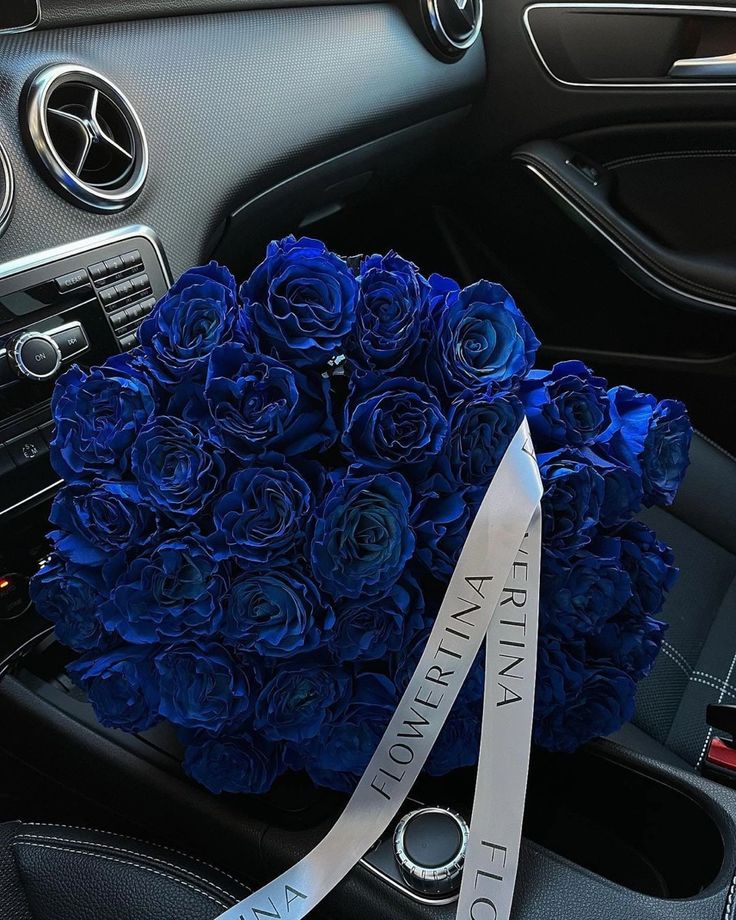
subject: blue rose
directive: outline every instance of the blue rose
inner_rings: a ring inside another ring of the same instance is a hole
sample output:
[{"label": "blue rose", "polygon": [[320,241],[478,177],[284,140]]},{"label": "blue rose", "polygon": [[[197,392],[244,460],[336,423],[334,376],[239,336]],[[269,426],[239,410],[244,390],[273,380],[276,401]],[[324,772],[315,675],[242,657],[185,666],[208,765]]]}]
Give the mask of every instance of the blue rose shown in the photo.
[{"label": "blue rose", "polygon": [[535,742],[546,748],[554,747],[554,735],[559,719],[569,702],[578,698],[585,680],[585,650],[581,639],[565,643],[558,637],[540,632],[538,648],[537,671],[535,692],[534,737]]},{"label": "blue rose", "polygon": [[515,396],[480,394],[467,391],[454,400],[449,411],[448,420],[449,431],[445,444],[448,476],[454,478],[459,484],[471,487],[473,500],[479,501],[490,483],[523,418],[523,410],[520,402]]},{"label": "blue rose", "polygon": [[641,510],[643,495],[642,477],[634,467],[613,461],[587,448],[584,452],[603,479],[604,487],[603,499],[600,509],[600,522],[603,527],[615,528],[628,521]]},{"label": "blue rose", "polygon": [[400,368],[413,363],[425,348],[426,334],[428,284],[414,265],[392,251],[385,256],[371,255],[361,262],[358,281],[360,289],[357,305],[351,352],[351,356],[357,365],[367,370],[386,372],[395,372]]},{"label": "blue rose", "polygon": [[279,454],[291,456],[324,449],[335,440],[337,432],[330,414],[328,391],[329,382],[321,378],[316,380],[269,357],[251,354],[240,344],[230,343],[215,349],[211,356],[205,394],[214,422],[211,435],[215,441],[244,460],[277,458]]},{"label": "blue rose", "polygon": [[416,536],[416,560],[435,578],[448,579],[453,572],[466,539],[476,511],[475,497],[468,488],[460,487],[448,476],[437,473],[421,486],[421,492],[412,511],[412,521]]},{"label": "blue rose", "polygon": [[340,661],[349,661],[359,659],[382,660],[390,653],[397,652],[406,647],[410,640],[424,625],[424,596],[415,579],[406,574],[385,596],[375,600],[346,603],[336,608],[335,625],[329,644]]},{"label": "blue rose", "polygon": [[634,716],[636,684],[628,674],[615,667],[597,664],[589,670],[584,671],[583,685],[578,693],[567,697],[563,704],[535,723],[534,737],[537,743],[550,750],[570,753],[594,738],[610,735]]},{"label": "blue rose", "polygon": [[674,565],[674,555],[671,549],[657,539],[655,534],[643,523],[633,520],[619,531],[622,549],[622,563],[631,578],[634,591],[634,608],[650,615],[654,616],[661,611],[667,595],[676,581],[678,570]]},{"label": "blue rose", "polygon": [[236,724],[251,711],[260,686],[259,674],[240,667],[223,646],[215,642],[199,643],[187,641],[172,646],[158,653],[155,658],[155,665],[158,672],[161,698],[159,709],[161,715],[176,725],[193,729],[202,728],[214,733],[220,731],[231,723]]},{"label": "blue rose", "polygon": [[384,378],[381,374],[359,373],[353,377],[345,407],[345,418],[342,444],[346,458],[372,471],[389,470],[405,465],[413,465],[431,460],[442,448],[447,430],[447,422],[435,393],[425,384],[412,378],[402,377]]},{"label": "blue rose", "polygon": [[655,396],[644,394],[626,386],[617,386],[609,390],[609,403],[610,423],[600,436],[598,440],[601,444],[605,444],[610,454],[624,465],[640,472],[639,459],[643,452],[656,404]]},{"label": "blue rose", "polygon": [[113,481],[122,478],[128,473],[130,448],[138,433],[149,419],[155,407],[154,399],[148,386],[143,380],[131,373],[114,367],[96,367],[86,373],[74,364],[57,382],[52,399],[52,411],[55,424],[55,436],[51,444],[51,462],[58,475],[68,482],[77,482],[93,476]]},{"label": "blue rose", "polygon": [[205,381],[195,376],[184,380],[176,386],[167,405],[160,404],[161,414],[179,419],[197,429],[204,434],[208,435],[214,423],[205,395],[204,389]]},{"label": "blue rose", "polygon": [[152,374],[164,385],[174,387],[192,375],[197,375],[214,347],[230,339],[238,314],[236,281],[228,269],[213,261],[207,265],[191,269],[185,272],[158,303],[153,312],[144,320],[139,329],[139,339],[147,354]]},{"label": "blue rose", "polygon": [[645,614],[636,614],[626,611],[608,621],[600,632],[589,640],[589,650],[594,659],[601,659],[624,672],[637,682],[649,674],[660,650],[668,624]]},{"label": "blue rose", "polygon": [[142,500],[138,489],[133,483],[96,481],[90,487],[66,486],[57,493],[50,511],[50,522],[60,529],[49,535],[61,555],[73,562],[83,565],[100,565],[112,554],[126,550],[145,541],[158,529],[155,514]]},{"label": "blue rose", "polygon": [[153,420],[143,427],[132,449],[131,466],[141,492],[158,510],[174,518],[191,518],[200,513],[218,488],[224,473],[224,463],[211,442],[207,441],[196,428],[178,419],[163,416]]},{"label": "blue rose", "polygon": [[311,779],[318,785],[347,792],[352,791],[368,764],[396,708],[397,700],[396,688],[391,681],[381,674],[366,672],[356,676],[354,689],[348,705],[338,720],[326,726],[308,750],[305,767]]},{"label": "blue rose", "polygon": [[248,329],[263,354],[274,354],[297,367],[314,366],[323,369],[330,358],[337,356],[354,322],[358,288],[356,279],[346,262],[330,251],[319,241],[307,238],[296,239],[290,236],[280,241],[269,244],[266,257],[242,286],[241,292]]},{"label": "blue rose", "polygon": [[399,578],[415,547],[414,535],[409,523],[411,493],[407,483],[399,474],[391,473],[361,477],[348,475],[336,482],[323,504],[315,523],[311,549],[312,570],[324,589],[336,599],[378,596],[385,594]]},{"label": "blue rose", "polygon": [[425,769],[430,776],[443,776],[457,769],[474,766],[478,763],[481,728],[481,710],[479,706],[456,706],[452,710],[442,729],[426,764]]},{"label": "blue rose", "polygon": [[539,343],[511,296],[501,285],[481,281],[458,292],[452,290],[435,303],[432,313],[434,328],[433,350],[428,360],[429,381],[439,390],[454,396],[468,388],[482,393],[489,389],[495,391],[512,388],[527,374],[533,365]]},{"label": "blue rose", "polygon": [[147,548],[124,569],[101,615],[105,627],[119,634],[128,641],[138,645],[194,634],[208,636],[218,631],[222,617],[221,600],[226,585],[217,565],[201,538],[195,533],[173,534],[164,534],[162,540]]},{"label": "blue rose", "polygon": [[569,550],[583,546],[588,542],[599,520],[605,489],[603,477],[590,457],[578,451],[562,449],[548,453],[539,454],[538,460],[544,487],[542,504],[543,514],[543,541],[548,547]]},{"label": "blue rose", "polygon": [[145,731],[159,721],[159,702],[158,679],[149,650],[137,647],[123,646],[100,655],[88,655],[69,665],[67,669],[74,682],[85,691],[100,723],[105,726],[131,732]]},{"label": "blue rose", "polygon": [[215,557],[219,559],[230,557],[237,559],[242,565],[273,565],[280,562],[293,560],[304,541],[305,529],[312,511],[312,492],[305,480],[291,467],[283,465],[279,468],[254,466],[234,474],[213,507],[215,530],[209,541]]},{"label": "blue rose", "polygon": [[693,432],[685,407],[681,402],[674,400],[663,400],[655,407],[641,460],[644,489],[644,502],[648,505],[670,505],[673,501],[685,474],[689,461],[689,452]]},{"label": "blue rose", "polygon": [[97,649],[104,645],[108,638],[99,618],[99,611],[104,599],[101,593],[101,584],[96,570],[72,564],[65,564],[56,557],[34,575],[30,583],[30,596],[39,614],[54,624],[56,636],[61,643],[77,651]]},{"label": "blue rose", "polygon": [[214,737],[202,732],[186,747],[183,762],[184,771],[190,776],[214,794],[233,793],[262,794],[268,792],[275,780],[283,771],[283,759],[277,746],[242,730],[232,737]]},{"label": "blue rose", "polygon": [[324,725],[329,724],[341,715],[350,697],[351,681],[348,675],[340,668],[315,664],[311,666],[303,662],[293,666],[285,665],[279,668],[276,674],[261,691],[256,703],[255,727],[269,740],[300,743],[316,737]]},{"label": "blue rose", "polygon": [[541,598],[541,628],[550,634],[555,634],[567,639],[598,632],[607,621],[622,609],[633,593],[631,581],[621,562],[621,542],[614,538],[600,538],[591,551],[582,550],[571,556],[546,551],[543,556],[540,592]]},{"label": "blue rose", "polygon": [[551,371],[533,371],[521,383],[520,394],[536,448],[540,451],[566,446],[578,447],[593,443],[609,423],[607,385],[605,379],[595,376],[582,362],[573,360],[555,364]]},{"label": "blue rose", "polygon": [[322,599],[314,584],[306,577],[291,571],[272,570],[263,574],[255,573],[242,575],[231,584],[227,598],[222,633],[227,639],[246,651],[252,651],[265,658],[288,658],[297,654],[314,650],[325,642],[335,621],[334,613]]}]

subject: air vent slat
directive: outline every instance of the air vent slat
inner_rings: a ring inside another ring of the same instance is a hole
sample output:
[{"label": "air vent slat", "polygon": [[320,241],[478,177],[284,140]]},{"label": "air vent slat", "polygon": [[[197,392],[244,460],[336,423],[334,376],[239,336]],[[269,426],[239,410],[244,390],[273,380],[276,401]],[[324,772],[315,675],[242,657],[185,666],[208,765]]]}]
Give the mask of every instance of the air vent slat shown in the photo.
[{"label": "air vent slat", "polygon": [[148,167],[148,150],[142,126],[131,104],[117,87],[99,74],[85,68],[69,65],[52,65],[33,77],[26,90],[27,134],[30,145],[56,187],[66,195],[94,210],[118,210],[128,205],[139,193],[145,181]]}]

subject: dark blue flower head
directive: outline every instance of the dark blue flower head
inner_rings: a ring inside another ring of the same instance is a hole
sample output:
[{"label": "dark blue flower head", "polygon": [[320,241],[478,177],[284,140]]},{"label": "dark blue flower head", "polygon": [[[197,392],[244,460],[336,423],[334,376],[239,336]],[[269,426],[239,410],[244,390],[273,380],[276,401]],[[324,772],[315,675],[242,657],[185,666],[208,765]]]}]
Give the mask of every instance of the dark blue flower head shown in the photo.
[{"label": "dark blue flower head", "polygon": [[186,773],[214,794],[229,793],[263,794],[268,791],[283,770],[283,759],[279,747],[243,730],[232,736],[215,737],[200,731],[186,747],[182,766]]},{"label": "dark blue flower head", "polygon": [[281,666],[274,677],[264,687],[257,700],[255,726],[266,738],[275,741],[304,742],[317,736],[323,727],[341,715],[349,699],[351,691],[351,679],[342,668],[302,662],[298,664]]},{"label": "dark blue flower head", "polygon": [[160,720],[158,681],[149,648],[123,646],[102,654],[87,655],[67,667],[73,681],[86,692],[98,719],[102,725],[131,732],[144,731]]},{"label": "dark blue flower head", "polygon": [[542,451],[565,446],[578,447],[593,443],[609,423],[607,385],[603,378],[597,377],[582,362],[573,360],[555,364],[551,371],[533,371],[521,382],[520,393],[536,449]]},{"label": "dark blue flower head", "polygon": [[473,489],[473,500],[481,499],[524,417],[522,406],[517,396],[477,394],[467,390],[452,402],[448,418],[449,431],[445,444],[445,453],[448,478]]},{"label": "dark blue flower head", "polygon": [[124,569],[108,602],[99,614],[107,628],[118,633],[129,642],[143,644],[196,634],[206,636],[213,635],[219,627],[222,614],[220,600],[226,585],[215,562],[202,539],[194,531],[180,535],[170,533],[148,547]]},{"label": "dark blue flower head", "polygon": [[385,256],[371,255],[361,262],[359,279],[360,292],[357,304],[355,326],[351,341],[350,354],[357,365],[367,370],[395,372],[400,368],[413,363],[426,347],[427,298],[429,287],[414,265],[392,251]]},{"label": "dark blue flower head", "polygon": [[655,407],[641,460],[644,489],[644,502],[648,505],[670,505],[673,501],[685,474],[689,461],[689,451],[692,439],[692,428],[684,404],[676,400],[663,400]]},{"label": "dark blue flower head", "polygon": [[648,434],[656,403],[655,397],[650,394],[644,394],[626,386],[617,386],[609,390],[609,403],[610,423],[597,439],[599,443],[606,446],[607,452],[615,459],[640,473],[640,460]]},{"label": "dark blue flower head", "polygon": [[309,748],[306,759],[306,768],[309,775],[316,784],[347,792],[352,791],[374,752],[393,714],[398,700],[395,686],[387,677],[377,673],[365,672],[357,675],[348,706],[341,714],[339,719],[327,725]]},{"label": "dark blue flower head", "polygon": [[345,261],[327,249],[322,242],[304,237],[298,240],[290,236],[280,241],[269,244],[266,257],[241,288],[248,333],[252,335],[262,354],[273,354],[297,367],[313,366],[322,370],[330,358],[339,354],[354,322],[358,288],[356,279]]},{"label": "dark blue flower head", "polygon": [[603,479],[604,487],[604,495],[600,510],[600,522],[603,527],[616,528],[628,521],[641,510],[643,495],[643,485],[640,473],[633,467],[590,450],[586,448],[585,453]]},{"label": "dark blue flower head", "polygon": [[468,487],[461,487],[450,477],[438,472],[418,487],[416,500],[412,512],[412,522],[416,536],[416,559],[431,576],[448,580],[456,565],[477,509],[475,502],[477,495]]},{"label": "dark blue flower head", "polygon": [[621,610],[632,595],[631,580],[621,564],[621,542],[614,538],[600,538],[591,551],[581,550],[571,556],[548,551],[543,554],[541,589],[541,626],[546,632],[568,640],[600,631],[605,622]]},{"label": "dark blue flower head", "polygon": [[147,354],[152,374],[165,386],[175,386],[192,375],[200,374],[204,362],[215,347],[230,338],[238,315],[236,280],[227,269],[213,261],[207,265],[187,270],[159,302],[153,312],[144,320],[139,329],[139,339]]},{"label": "dark blue flower head", "polygon": [[330,639],[330,646],[339,660],[350,661],[358,659],[378,661],[384,660],[389,653],[397,652],[406,647],[414,635],[424,627],[424,600],[422,592],[414,578],[406,574],[395,584],[387,595],[374,600],[344,603],[336,609],[334,629]]},{"label": "dark blue flower head", "polygon": [[89,487],[67,486],[58,491],[51,508],[50,522],[60,529],[49,535],[61,554],[72,562],[84,565],[101,565],[110,555],[141,544],[157,531],[156,513],[143,501],[136,485],[126,482],[107,482],[95,481]]},{"label": "dark blue flower head", "polygon": [[214,423],[204,392],[205,380],[195,376],[187,378],[177,385],[172,394],[168,404],[160,403],[159,408],[161,414],[179,419],[197,429],[204,434],[208,434]]},{"label": "dark blue flower head", "polygon": [[594,659],[599,659],[626,673],[637,682],[648,675],[660,650],[668,624],[644,614],[626,611],[606,622],[601,632],[589,639],[589,652]]},{"label": "dark blue flower head", "polygon": [[103,600],[101,583],[96,569],[87,568],[55,558],[31,578],[30,596],[40,614],[54,624],[56,636],[61,643],[79,651],[98,649],[106,644],[108,637],[99,620],[99,610]]},{"label": "dark blue flower head", "polygon": [[277,458],[280,454],[289,457],[323,449],[333,442],[337,434],[330,412],[327,380],[312,378],[269,357],[251,354],[241,344],[231,343],[216,348],[212,353],[205,394],[214,422],[211,435],[216,442],[244,460]]},{"label": "dark blue flower head", "polygon": [[674,556],[672,550],[657,539],[655,534],[643,523],[636,521],[631,521],[619,531],[622,549],[622,564],[631,577],[634,593],[633,608],[655,617],[661,611],[668,593],[676,581],[678,570],[674,565]]},{"label": "dark blue flower head", "polygon": [[151,391],[145,381],[129,371],[113,366],[92,368],[87,374],[74,364],[56,383],[52,400],[52,411],[56,427],[55,436],[51,444],[51,462],[57,474],[67,482],[76,482],[95,477],[111,480],[121,479],[128,473],[130,448],[138,433],[152,415],[155,405]]},{"label": "dark blue flower head", "polygon": [[238,560],[243,566],[264,564],[273,565],[294,560],[304,541],[306,527],[313,509],[312,493],[308,484],[294,469],[283,463],[278,467],[252,466],[233,475],[214,506],[213,513],[215,528],[209,542],[216,558],[221,559],[230,557]]},{"label": "dark blue flower head", "polygon": [[324,602],[312,580],[293,571],[283,571],[275,569],[268,573],[243,574],[231,584],[226,602],[222,634],[231,642],[246,651],[252,651],[264,658],[289,658],[301,653],[315,650],[327,641],[335,618],[330,606]]},{"label": "dark blue flower head", "polygon": [[600,519],[600,511],[604,498],[604,480],[593,459],[578,451],[562,449],[539,455],[538,460],[544,486],[543,507],[543,541],[551,548],[569,550],[586,545]]},{"label": "dark blue flower head", "polygon": [[316,519],[312,540],[311,560],[314,573],[324,590],[335,599],[379,596],[385,594],[399,578],[414,550],[415,542],[409,519],[411,492],[404,478],[395,473],[360,477],[348,475],[337,481],[328,495]]},{"label": "dark blue flower head", "polygon": [[205,439],[195,427],[175,418],[161,416],[147,423],[139,434],[131,452],[131,467],[141,492],[155,508],[175,519],[189,519],[200,513],[219,487],[225,468],[221,457],[212,443]]},{"label": "dark blue flower head", "polygon": [[386,377],[371,372],[354,374],[345,408],[344,432],[342,436],[343,451],[348,460],[368,470],[380,471],[428,462],[442,449],[447,429],[447,423],[436,395],[427,385],[413,378],[401,377]]},{"label": "dark blue flower head", "polygon": [[240,667],[224,647],[214,642],[198,643],[190,641],[176,644],[158,653],[155,658],[155,665],[158,672],[161,698],[159,709],[161,715],[176,725],[194,729],[201,728],[214,733],[222,730],[231,723],[236,724],[252,710],[260,685],[260,675],[252,670],[248,671]]},{"label": "dark blue flower head", "polygon": [[508,292],[500,285],[482,280],[458,292],[452,290],[437,301],[433,308],[434,337],[432,353],[428,359],[428,374],[430,382],[439,390],[454,396],[467,388],[480,392],[511,389],[526,375],[533,365],[539,342]]}]

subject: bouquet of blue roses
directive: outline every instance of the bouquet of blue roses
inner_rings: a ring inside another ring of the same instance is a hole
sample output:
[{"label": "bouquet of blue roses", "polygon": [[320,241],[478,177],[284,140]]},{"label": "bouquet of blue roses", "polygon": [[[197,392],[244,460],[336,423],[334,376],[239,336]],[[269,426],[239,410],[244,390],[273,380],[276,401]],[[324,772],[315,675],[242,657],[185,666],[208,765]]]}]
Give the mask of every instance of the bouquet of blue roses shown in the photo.
[{"label": "bouquet of blue roses", "polygon": [[[578,360],[557,364],[550,372],[533,369],[539,342],[506,289],[483,280],[464,289],[448,278],[424,275],[394,252],[345,261],[316,240],[288,238],[270,245],[264,260],[239,289],[229,270],[214,263],[185,272],[140,327],[138,346],[86,372],[74,366],[58,380],[52,404],[56,430],[50,458],[63,483],[51,509],[53,555],[31,584],[37,609],[55,624],[57,639],[82,655],[68,667],[104,725],[139,733],[163,719],[177,727],[185,746],[184,771],[213,791],[264,793],[286,770],[305,770],[316,784],[350,790],[364,770],[413,671],[480,502],[524,415],[530,425],[544,486],[540,634],[534,736],[537,745],[564,752],[616,729],[632,716],[636,684],[652,668],[666,626],[656,618],[676,575],[671,551],[636,517],[642,506],[671,504],[686,469],[691,430],[684,406],[621,386],[611,388]],[[478,660],[429,759],[428,771],[438,775],[476,761],[482,705],[483,663]]]}]

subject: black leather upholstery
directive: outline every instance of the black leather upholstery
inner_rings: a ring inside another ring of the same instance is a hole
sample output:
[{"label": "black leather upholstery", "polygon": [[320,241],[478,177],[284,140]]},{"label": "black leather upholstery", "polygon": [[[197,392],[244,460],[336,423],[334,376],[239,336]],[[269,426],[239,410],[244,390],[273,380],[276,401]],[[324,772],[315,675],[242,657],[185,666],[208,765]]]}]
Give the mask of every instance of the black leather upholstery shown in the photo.
[{"label": "black leather upholstery", "polygon": [[12,822],[0,825],[0,916],[5,920],[212,920],[247,894],[247,889],[234,878],[208,864],[176,851],[112,833],[58,825]]}]

